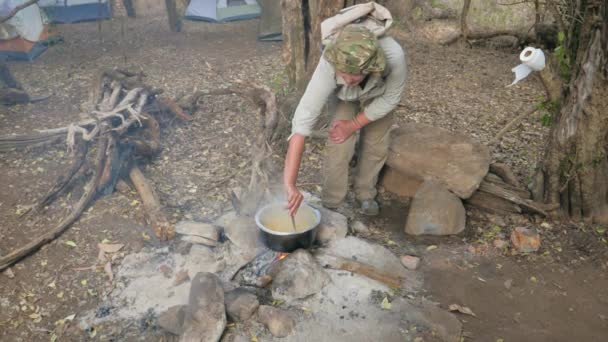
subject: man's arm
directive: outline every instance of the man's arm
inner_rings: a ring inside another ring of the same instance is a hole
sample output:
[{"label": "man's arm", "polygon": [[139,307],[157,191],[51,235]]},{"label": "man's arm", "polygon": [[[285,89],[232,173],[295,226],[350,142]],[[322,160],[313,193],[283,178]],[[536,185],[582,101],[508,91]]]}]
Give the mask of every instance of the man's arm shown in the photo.
[{"label": "man's arm", "polygon": [[322,57],[296,109],[292,123],[292,134],[289,139],[289,144],[287,153],[285,159],[284,178],[283,180],[288,202],[288,209],[291,216],[295,215],[304,197],[297,188],[297,179],[305,144],[305,137],[310,135],[323,107],[332,91],[336,88],[335,75],[335,71],[331,65]]}]

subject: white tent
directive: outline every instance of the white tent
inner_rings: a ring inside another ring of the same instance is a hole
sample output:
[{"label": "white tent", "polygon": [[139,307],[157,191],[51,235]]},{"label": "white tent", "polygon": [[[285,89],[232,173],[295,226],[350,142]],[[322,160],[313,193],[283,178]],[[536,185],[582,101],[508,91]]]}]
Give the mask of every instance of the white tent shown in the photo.
[{"label": "white tent", "polygon": [[[47,49],[45,42],[49,35],[49,27],[47,19],[37,4],[33,4],[17,12],[14,16],[4,23],[0,24],[0,60],[32,60]],[[6,16],[16,7],[25,3],[28,0],[0,0],[0,16]]]},{"label": "white tent", "polygon": [[86,21],[91,21],[111,18],[111,8],[109,0],[40,0],[39,5],[44,9],[51,20],[56,23],[72,23]]},{"label": "white tent", "polygon": [[261,9],[256,0],[192,0],[186,10],[185,16],[187,19],[214,22],[223,22],[250,19],[259,17],[261,13]]}]

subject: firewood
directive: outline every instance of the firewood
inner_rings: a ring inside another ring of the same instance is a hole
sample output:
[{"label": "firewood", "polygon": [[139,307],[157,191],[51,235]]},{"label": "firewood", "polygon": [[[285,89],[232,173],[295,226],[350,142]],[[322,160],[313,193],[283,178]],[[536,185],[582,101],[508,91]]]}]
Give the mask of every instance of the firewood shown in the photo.
[{"label": "firewood", "polygon": [[157,196],[154,190],[141,171],[137,166],[133,166],[129,172],[129,176],[132,183],[141,198],[148,222],[153,229],[157,238],[162,241],[170,240],[175,236],[175,229],[166,218],[163,212]]},{"label": "firewood", "polygon": [[353,260],[318,251],[314,253],[316,260],[324,267],[339,270],[347,271],[359,274],[380,282],[392,288],[400,288],[402,284],[402,278],[396,275],[383,272],[370,265]]}]

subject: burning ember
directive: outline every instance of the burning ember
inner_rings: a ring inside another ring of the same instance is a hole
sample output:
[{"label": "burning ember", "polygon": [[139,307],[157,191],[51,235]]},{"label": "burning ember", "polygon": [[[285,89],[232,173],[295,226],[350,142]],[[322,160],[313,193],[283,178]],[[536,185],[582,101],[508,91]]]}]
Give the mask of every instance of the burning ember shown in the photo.
[{"label": "burning ember", "polygon": [[289,253],[283,252],[279,253],[278,253],[277,257],[277,261],[279,261],[283,259],[289,255]]}]

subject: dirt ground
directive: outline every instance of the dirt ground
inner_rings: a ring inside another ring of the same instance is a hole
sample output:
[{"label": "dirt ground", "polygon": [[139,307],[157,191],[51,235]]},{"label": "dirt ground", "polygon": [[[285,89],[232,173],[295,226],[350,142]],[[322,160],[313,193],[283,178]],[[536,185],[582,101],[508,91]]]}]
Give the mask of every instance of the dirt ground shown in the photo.
[{"label": "dirt ground", "polygon": [[[408,201],[383,194],[381,216],[365,222],[373,229],[372,239],[383,243],[397,254],[415,254],[423,257],[420,269],[425,278],[425,291],[413,295],[426,297],[446,309],[451,303],[469,307],[477,317],[458,314],[464,325],[464,341],[604,341],[608,335],[608,252],[605,227],[544,221],[540,218],[519,216],[501,217],[470,210],[466,230],[461,236],[434,238],[410,238],[403,233]],[[9,63],[12,72],[33,95],[52,94],[48,101],[0,109],[0,135],[31,132],[36,129],[59,127],[78,120],[96,69],[117,67],[146,72],[148,84],[162,89],[170,96],[223,87],[238,79],[262,82],[281,94],[285,89],[279,43],[256,42],[257,21],[218,25],[186,22],[183,33],[168,33],[164,20],[118,19],[105,22],[58,26],[64,41],[54,46],[32,63]],[[162,245],[144,223],[142,208],[135,193],[116,193],[98,199],[64,235],[11,268],[13,275],[0,274],[0,341],[97,340],[109,341],[166,340],[153,315],[136,322],[126,322],[80,330],[69,317],[98,307],[110,290],[104,270],[95,269],[99,242],[106,241],[125,244],[122,254],[134,253],[145,247]],[[405,96],[396,112],[397,123],[415,121],[465,133],[486,144],[517,112],[542,98],[541,86],[533,77],[513,87],[506,87],[512,80],[511,68],[517,65],[517,50],[485,47],[464,48],[439,46],[416,32],[397,32],[396,36],[408,53],[409,77]],[[205,98],[192,123],[167,120],[163,123],[162,140],[163,150],[157,158],[141,162],[145,175],[152,181],[172,222],[187,219],[211,221],[230,207],[229,190],[247,185],[252,129],[257,123],[254,106],[234,95]],[[0,255],[5,255],[53,226],[74,204],[82,190],[76,187],[42,215],[19,217],[24,208],[42,195],[69,163],[64,145],[49,148],[5,153],[0,159]],[[493,152],[493,160],[510,164],[522,181],[528,182],[540,157],[547,129],[541,125],[539,112],[515,127]],[[541,231],[542,247],[538,253],[523,256],[493,248],[492,239],[505,236],[516,226],[536,227]],[[318,194],[323,141],[309,141],[300,181],[303,189]]]}]

